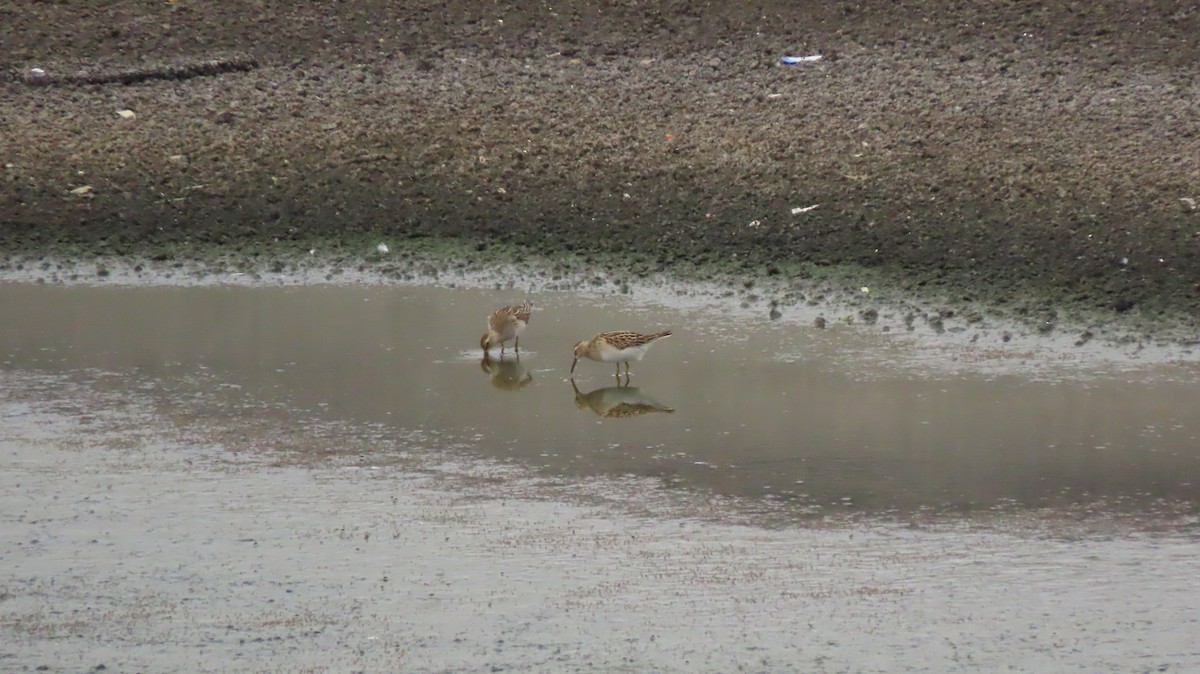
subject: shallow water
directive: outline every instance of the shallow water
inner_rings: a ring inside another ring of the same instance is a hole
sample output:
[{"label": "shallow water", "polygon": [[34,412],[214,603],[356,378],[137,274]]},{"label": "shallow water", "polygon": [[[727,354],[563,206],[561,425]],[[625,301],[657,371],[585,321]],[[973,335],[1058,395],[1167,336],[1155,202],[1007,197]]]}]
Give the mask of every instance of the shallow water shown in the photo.
[{"label": "shallow water", "polygon": [[[1200,594],[1194,537],[1124,531],[1078,537],[1073,526],[1038,528],[1038,518],[1009,517],[1017,527],[911,526],[859,521],[843,526],[760,528],[696,517],[704,509],[638,508],[647,501],[667,501],[648,479],[549,481],[484,460],[437,463],[418,456],[379,466],[372,441],[359,441],[333,424],[281,425],[257,415],[179,418],[204,406],[173,396],[175,408],[153,401],[158,387],[139,392],[96,390],[102,372],[79,384],[66,375],[0,373],[0,632],[0,668],[5,671],[232,672],[293,671],[618,671],[700,672],[1198,671],[1196,602]],[[278,465],[264,445],[311,451],[339,442],[352,453],[314,462]],[[218,426],[228,430],[216,444],[205,429]]]},{"label": "shallow water", "polygon": [[[0,670],[208,672],[309,671],[856,671],[1197,671],[1196,465],[1194,371],[1184,364],[1110,367],[1101,359],[1065,363],[1035,354],[968,353],[960,368],[902,340],[836,325],[825,331],[768,321],[690,297],[630,298],[541,292],[520,360],[483,364],[475,346],[487,311],[514,298],[511,293],[379,286],[104,288],[0,285],[0,662]],[[573,385],[567,376],[572,343],[600,329],[676,329],[635,368],[630,388],[616,385],[608,365],[584,362]]]},{"label": "shallow water", "polygon": [[[950,374],[908,358],[901,345],[845,330],[824,331],[733,316],[559,293],[532,294],[535,310],[518,360],[511,353],[484,364],[477,346],[487,312],[523,294],[423,287],[324,286],[283,288],[65,287],[0,284],[0,367],[10,371],[106,374],[111,386],[151,391],[165,402],[187,396],[229,401],[229,410],[268,408],[281,421],[335,420],[349,434],[426,433],[420,452],[463,451],[573,480],[591,476],[651,476],[683,494],[715,494],[770,506],[772,522],[838,515],[905,518],[921,512],[961,516],[1036,508],[1154,515],[1191,511],[1200,500],[1200,428],[1194,372],[1164,366],[1142,372],[1052,374],[1034,379],[1022,374]],[[568,376],[573,343],[605,329],[676,330],[637,364],[627,387],[609,365],[582,360],[573,382]]]}]

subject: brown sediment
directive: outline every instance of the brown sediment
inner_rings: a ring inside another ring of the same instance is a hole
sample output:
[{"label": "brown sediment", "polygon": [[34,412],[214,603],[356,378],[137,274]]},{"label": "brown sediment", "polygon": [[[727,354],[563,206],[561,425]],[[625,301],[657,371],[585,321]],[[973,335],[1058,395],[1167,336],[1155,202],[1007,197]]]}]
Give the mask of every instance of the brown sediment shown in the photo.
[{"label": "brown sediment", "polygon": [[[652,271],[690,263],[787,276],[801,266],[855,265],[885,270],[913,292],[937,291],[959,302],[1007,307],[1018,315],[1073,308],[1193,321],[1200,312],[1200,121],[1195,75],[1200,17],[1187,3],[1102,2],[1081,13],[1069,8],[930,0],[897,6],[768,2],[736,7],[673,2],[532,4],[367,2],[341,6],[276,3],[111,3],[99,8],[29,2],[3,16],[1,71],[22,74],[3,85],[1,149],[0,244],[6,252],[182,256],[210,248],[276,256],[316,239],[335,244],[363,236],[464,238],[486,246],[496,241],[543,255],[582,254],[601,264],[635,264]],[[259,67],[189,79],[125,77],[130,73],[176,72],[161,64],[204,64],[220,54],[242,54],[235,62]],[[21,82],[35,66],[49,74],[87,72],[100,79],[74,87],[29,87]],[[782,54],[821,54],[823,59],[790,66],[778,64]]]}]

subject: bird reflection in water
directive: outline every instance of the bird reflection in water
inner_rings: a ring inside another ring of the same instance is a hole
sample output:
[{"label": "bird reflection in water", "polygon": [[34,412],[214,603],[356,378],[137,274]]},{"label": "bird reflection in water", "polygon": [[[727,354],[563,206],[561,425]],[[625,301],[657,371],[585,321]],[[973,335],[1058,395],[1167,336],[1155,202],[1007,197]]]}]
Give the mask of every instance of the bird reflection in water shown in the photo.
[{"label": "bird reflection in water", "polygon": [[492,385],[498,389],[515,391],[520,390],[532,382],[532,375],[526,367],[520,363],[519,357],[515,359],[492,359],[486,353],[480,363],[481,369],[490,376]]},{"label": "bird reflection in water", "polygon": [[580,409],[590,409],[599,416],[605,418],[621,418],[638,416],[651,413],[674,413],[674,409],[660,403],[641,392],[640,388],[629,386],[629,380],[626,376],[623,385],[619,379],[616,386],[599,388],[587,393],[580,391],[572,377],[571,382],[575,395],[575,404]]}]

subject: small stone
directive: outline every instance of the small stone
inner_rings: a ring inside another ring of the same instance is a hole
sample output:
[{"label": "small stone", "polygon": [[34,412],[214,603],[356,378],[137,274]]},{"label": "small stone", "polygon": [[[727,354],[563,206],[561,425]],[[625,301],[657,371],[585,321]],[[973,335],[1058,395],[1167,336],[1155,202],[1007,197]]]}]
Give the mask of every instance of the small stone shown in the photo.
[{"label": "small stone", "polygon": [[813,321],[813,326],[818,329],[825,329],[827,324],[825,317],[818,317]]}]

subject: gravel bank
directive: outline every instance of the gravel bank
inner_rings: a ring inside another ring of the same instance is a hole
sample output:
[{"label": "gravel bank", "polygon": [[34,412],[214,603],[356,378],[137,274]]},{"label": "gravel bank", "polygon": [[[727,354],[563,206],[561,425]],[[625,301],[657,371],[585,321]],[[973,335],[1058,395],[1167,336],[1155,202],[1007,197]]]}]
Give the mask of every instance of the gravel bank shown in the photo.
[{"label": "gravel bank", "polygon": [[[251,2],[109,3],[99,7],[27,2],[0,11],[1,120],[0,245],[6,254],[202,259],[218,251],[256,261],[283,259],[365,238],[465,240],[479,256],[576,254],[591,264],[645,274],[698,264],[715,272],[796,277],[846,266],[877,269],[901,289],[1039,320],[1050,311],[1089,311],[1195,337],[1200,304],[1200,87],[1195,76],[1200,16],[1187,2],[1102,2],[1085,10],[932,0],[878,9],[845,2],[806,7],[771,1],[735,9],[681,2],[533,4],[364,2],[338,6]],[[821,54],[823,59],[792,66],[777,63],[782,54]]]}]

